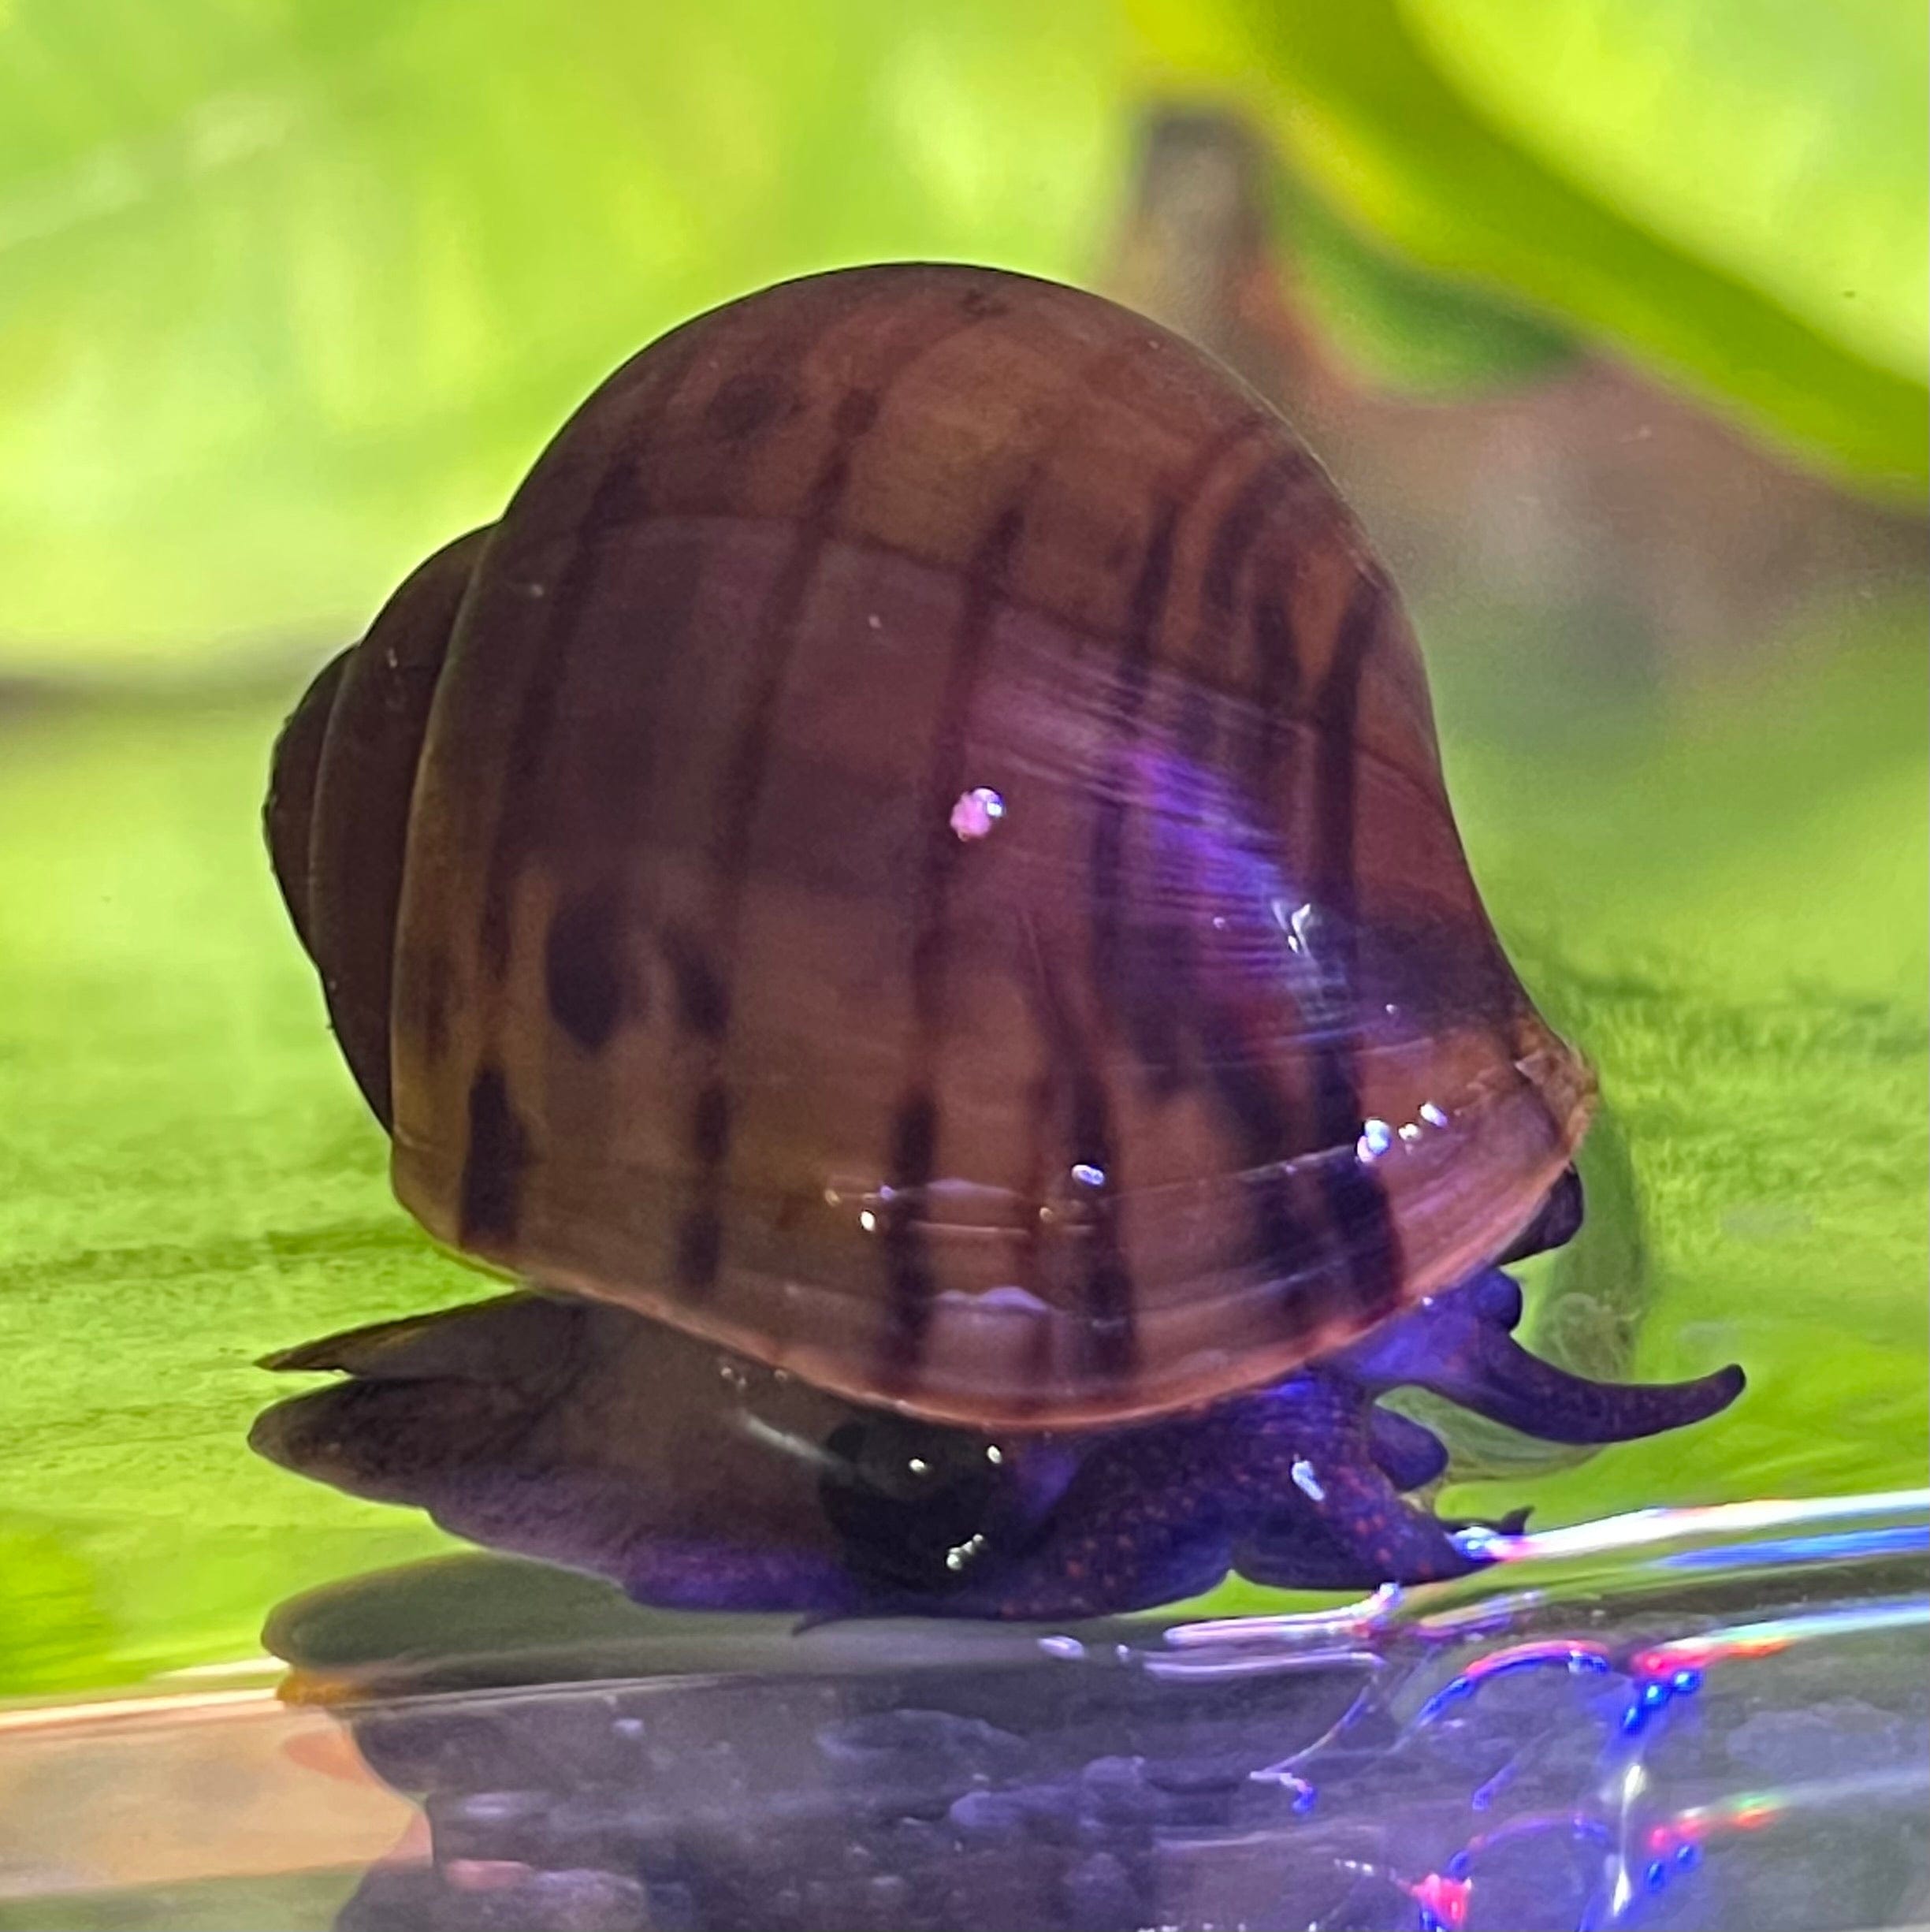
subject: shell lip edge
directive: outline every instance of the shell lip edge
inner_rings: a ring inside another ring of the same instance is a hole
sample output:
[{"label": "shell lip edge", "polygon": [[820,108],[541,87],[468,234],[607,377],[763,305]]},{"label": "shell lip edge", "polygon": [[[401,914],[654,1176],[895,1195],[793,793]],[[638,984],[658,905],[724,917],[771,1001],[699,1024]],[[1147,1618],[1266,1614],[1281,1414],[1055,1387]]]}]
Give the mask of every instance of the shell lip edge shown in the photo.
[{"label": "shell lip edge", "polygon": [[[461,1230],[452,1191],[441,1183],[437,1148],[398,1132],[392,1145],[392,1178],[398,1199],[438,1249],[480,1275],[622,1308],[857,1405],[970,1428],[1073,1433],[1150,1420],[1254,1390],[1355,1341],[1387,1317],[1346,1318],[1268,1345],[1262,1308],[1279,1299],[1282,1281],[1248,1282],[1217,1296],[1183,1297],[1138,1311],[1141,1358],[1155,1370],[1077,1382],[1052,1374],[999,1385],[962,1373],[973,1349],[961,1345],[947,1372],[895,1390],[886,1385],[876,1353],[861,1339],[869,1327],[870,1297],[819,1280],[742,1270],[763,1284],[755,1293],[793,1311],[781,1328],[681,1299],[671,1290],[615,1278],[586,1255],[560,1253],[550,1242]],[[1520,1082],[1496,1103],[1533,1093],[1549,1133],[1545,1152],[1515,1185],[1495,1191],[1486,1209],[1401,1276],[1400,1306],[1410,1306],[1492,1263],[1535,1218],[1571,1163],[1597,1101],[1593,1071],[1578,1053],[1554,1037],[1514,1065]],[[1095,1327],[1090,1316],[1028,1297],[1034,1319],[1047,1318],[1052,1361],[1078,1360]],[[1001,1312],[985,1295],[954,1290],[947,1312],[996,1323]],[[1012,1223],[974,1227],[954,1222],[929,1224],[931,1231],[966,1238],[1018,1233]],[[1331,1163],[1348,1149],[1322,1148],[1296,1161]],[[1244,1176],[1214,1176],[1216,1186],[1238,1187]],[[1218,1329],[1229,1338],[1225,1345],[1196,1338]],[[985,1345],[989,1358],[998,1355],[996,1336]]]}]

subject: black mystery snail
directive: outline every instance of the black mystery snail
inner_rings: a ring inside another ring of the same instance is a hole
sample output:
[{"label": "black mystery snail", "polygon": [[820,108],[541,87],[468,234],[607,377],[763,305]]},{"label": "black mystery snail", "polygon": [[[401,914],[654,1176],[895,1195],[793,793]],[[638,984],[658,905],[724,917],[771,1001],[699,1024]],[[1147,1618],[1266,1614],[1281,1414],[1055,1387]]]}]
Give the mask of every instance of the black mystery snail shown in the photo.
[{"label": "black mystery snail", "polygon": [[[1421,660],[1395,591],[1327,478],[1278,415],[1206,355],[1124,308],[1059,285],[986,270],[908,264],[790,281],[696,318],[621,367],[564,426],[497,523],[433,557],[311,688],[278,744],[267,820],[276,871],[355,1077],[391,1137],[399,1197],[437,1238],[537,1285],[482,1309],[496,1368],[439,1360],[427,1318],[293,1352],[283,1366],[346,1368],[358,1379],[269,1413],[266,1450],[367,1493],[425,1497],[452,1528],[589,1563],[657,1603],[1059,1617],[1171,1601],[1222,1579],[1347,1588],[1461,1573],[1480,1547],[1408,1498],[1445,1465],[1437,1439],[1375,1398],[1415,1385],[1549,1440],[1611,1442],[1709,1417],[1741,1390],[1735,1368],[1678,1385],[1618,1387],[1559,1372],[1512,1339],[1522,1297],[1501,1266],[1573,1234],[1593,1076],[1531,1006],[1483,912],[1447,802]],[[376,1413],[487,1386],[491,1424],[473,1438]],[[598,1429],[537,1450],[528,1413],[594,1379]],[[381,1449],[346,1463],[341,1402],[357,1390]],[[557,1525],[593,1491],[601,1527],[574,1543]],[[572,1500],[536,1510],[538,1464]]]}]

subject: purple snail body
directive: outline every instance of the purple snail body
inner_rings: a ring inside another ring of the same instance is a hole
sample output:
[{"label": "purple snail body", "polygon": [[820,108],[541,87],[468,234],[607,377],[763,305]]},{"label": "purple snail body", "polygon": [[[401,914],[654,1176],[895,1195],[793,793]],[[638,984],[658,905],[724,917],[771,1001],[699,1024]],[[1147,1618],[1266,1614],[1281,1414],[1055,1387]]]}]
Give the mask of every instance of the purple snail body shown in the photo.
[{"label": "purple snail body", "polygon": [[[294,1351],[282,1365],[345,1368],[356,1379],[272,1410],[258,1437],[269,1453],[361,1491],[422,1501],[463,1532],[601,1569],[656,1603],[1059,1617],[1168,1601],[1223,1576],[1344,1587],[1454,1574],[1478,1559],[1406,1492],[1441,1475],[1441,1444],[1374,1398],[1419,1385],[1548,1439],[1606,1442],[1701,1420],[1735,1398],[1741,1375],[1626,1390],[1564,1375],[1512,1340],[1520,1296],[1497,1264],[1566,1241],[1581,1219],[1573,1158],[1593,1104],[1591,1073],[1535,1013],[1483,912],[1448,806],[1421,661],[1394,590],[1324,474],[1277,415],[1203,353],[1121,307],[1064,287],[987,270],[905,264],[788,282],[697,318],[619,368],[561,431],[497,523],[439,552],[315,682],[277,745],[267,824],[277,873],[354,1075],[392,1138],[397,1193],[430,1233],[541,1290]],[[568,1508],[531,1508],[534,1470]]]}]

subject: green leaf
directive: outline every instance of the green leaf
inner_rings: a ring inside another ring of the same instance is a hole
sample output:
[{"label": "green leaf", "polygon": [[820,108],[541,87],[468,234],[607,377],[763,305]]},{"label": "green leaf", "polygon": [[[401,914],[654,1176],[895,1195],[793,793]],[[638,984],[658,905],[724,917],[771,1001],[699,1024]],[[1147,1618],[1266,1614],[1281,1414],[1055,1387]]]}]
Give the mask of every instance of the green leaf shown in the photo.
[{"label": "green leaf", "polygon": [[632,0],[505,1],[176,0],[162,17],[140,0],[17,0],[0,12],[0,659],[40,670],[143,662],[283,637],[353,635],[407,568],[448,536],[489,518],[563,418],[612,364],[690,313],[784,276],[865,258],[972,257],[1076,279],[1088,269],[1124,143],[1118,44],[1110,0],[1071,0],[1042,14],[1021,0],[835,0],[788,11],[757,0],[638,8]]},{"label": "green leaf", "polygon": [[[1787,274],[1773,285],[1752,277],[1750,248],[1712,246],[1707,229],[1720,218],[1752,232],[1781,221],[1792,255],[1812,245],[1799,229],[1800,199],[1765,217],[1750,202],[1770,167],[1709,166],[1698,233],[1667,234],[1547,158],[1461,90],[1396,0],[1130,0],[1133,17],[1170,87],[1203,88],[1244,103],[1340,208],[1427,269],[1487,284],[1583,331],[1739,420],[1862,486],[1901,498],[1919,497],[1930,468],[1926,392],[1919,361],[1906,371],[1791,304]],[[1915,230],[1906,273],[1921,273],[1921,170],[1890,142],[1866,174],[1873,233]],[[1616,115],[1614,73],[1598,75],[1577,59],[1560,87],[1530,63],[1516,63],[1549,93],[1538,111],[1551,147],[1579,95],[1599,86],[1605,92],[1582,125],[1601,127]],[[1835,87],[1818,95],[1818,140],[1857,143],[1850,90]],[[1495,33],[1536,11],[1495,3]],[[1709,41],[1709,58],[1738,58],[1728,42]]]},{"label": "green leaf", "polygon": [[1495,292],[1430,273],[1359,232],[1304,181],[1289,181],[1280,190],[1275,225],[1298,295],[1341,357],[1380,388],[1433,400],[1467,395],[1535,379],[1571,362],[1577,351],[1572,337]]},{"label": "green leaf", "polygon": [[1930,102],[1925,99],[1930,18],[1921,6],[1876,0],[1402,0],[1403,12],[1433,58],[1470,102],[1544,161],[1660,236],[1753,286],[1866,361],[1921,385],[1930,359],[1930,284],[1924,260],[1930,210]]},{"label": "green leaf", "polygon": [[256,700],[240,711],[161,705],[121,712],[0,709],[0,1323],[8,1391],[0,1447],[0,1495],[34,1519],[0,1521],[0,1696],[69,1684],[136,1681],[157,1669],[251,1651],[265,1609],[281,1594],[389,1553],[399,1560],[441,1545],[423,1520],[316,1491],[251,1456],[244,1443],[251,1416],[278,1391],[255,1358],[311,1334],[473,1294],[473,1278],[435,1255],[389,1197],[384,1139],[340,1067],[311,973],[288,932],[262,852],[256,813],[275,709]]},{"label": "green leaf", "polygon": [[91,1568],[55,1531],[6,1511],[0,1513],[0,1694],[51,1692],[72,1684],[110,1681],[117,1672],[115,1634],[100,1605],[99,1583]]}]

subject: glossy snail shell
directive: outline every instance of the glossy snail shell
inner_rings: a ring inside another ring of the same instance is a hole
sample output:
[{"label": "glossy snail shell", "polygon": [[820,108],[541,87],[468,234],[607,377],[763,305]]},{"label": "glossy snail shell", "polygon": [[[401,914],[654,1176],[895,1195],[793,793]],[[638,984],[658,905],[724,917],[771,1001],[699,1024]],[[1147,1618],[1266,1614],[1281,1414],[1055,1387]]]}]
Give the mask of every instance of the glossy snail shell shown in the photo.
[{"label": "glossy snail shell", "polygon": [[1082,1425],[1165,1411],[1280,1375],[1497,1256],[1549,1196],[1584,1130],[1591,1077],[1531,1007],[1486,918],[1449,812],[1420,660],[1396,594],[1326,477],[1278,415],[1215,362],[1146,320],[1084,292],[984,269],[901,265],[835,272],[777,286],[694,320],[621,367],[549,445],[499,522],[433,558],[314,686],[279,745],[269,824],[279,875],[357,1078],[392,1134],[398,1194],[437,1238],[551,1286],[610,1298],[854,1399],[983,1427]]}]

